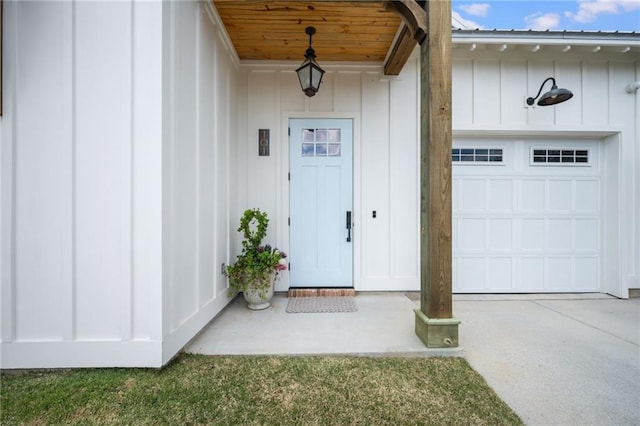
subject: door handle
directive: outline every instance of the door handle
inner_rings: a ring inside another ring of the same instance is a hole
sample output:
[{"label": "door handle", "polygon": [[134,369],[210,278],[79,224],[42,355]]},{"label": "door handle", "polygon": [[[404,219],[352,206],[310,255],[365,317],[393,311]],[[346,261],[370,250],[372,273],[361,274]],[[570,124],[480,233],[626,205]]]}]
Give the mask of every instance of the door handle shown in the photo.
[{"label": "door handle", "polygon": [[351,242],[351,227],[352,229],[351,218],[352,213],[351,211],[347,211],[346,214],[346,228],[348,232],[348,235],[346,240],[347,242]]}]

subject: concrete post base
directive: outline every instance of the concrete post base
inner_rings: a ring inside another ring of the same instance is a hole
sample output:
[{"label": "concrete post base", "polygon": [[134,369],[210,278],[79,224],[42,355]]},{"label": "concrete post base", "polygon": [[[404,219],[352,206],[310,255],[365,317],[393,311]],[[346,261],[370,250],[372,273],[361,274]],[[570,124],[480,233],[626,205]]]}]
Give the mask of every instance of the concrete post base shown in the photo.
[{"label": "concrete post base", "polygon": [[424,314],[420,309],[415,309],[415,332],[427,348],[437,348],[458,347],[458,326],[461,321],[454,318],[442,319],[431,319]]}]

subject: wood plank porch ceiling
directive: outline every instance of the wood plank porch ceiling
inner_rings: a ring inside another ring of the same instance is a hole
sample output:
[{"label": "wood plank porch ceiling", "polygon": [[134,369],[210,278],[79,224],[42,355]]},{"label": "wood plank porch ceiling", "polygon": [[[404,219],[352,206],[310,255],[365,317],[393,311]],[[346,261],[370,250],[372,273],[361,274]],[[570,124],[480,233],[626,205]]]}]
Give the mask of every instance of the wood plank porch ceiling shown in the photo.
[{"label": "wood plank porch ceiling", "polygon": [[314,26],[317,32],[313,37],[313,46],[319,63],[334,61],[365,62],[383,62],[393,42],[396,33],[402,22],[399,16],[390,11],[384,9],[382,1],[361,0],[357,1],[274,1],[242,0],[212,0],[217,9],[234,46],[241,60],[286,60],[303,61],[309,38],[305,33],[306,26]]}]

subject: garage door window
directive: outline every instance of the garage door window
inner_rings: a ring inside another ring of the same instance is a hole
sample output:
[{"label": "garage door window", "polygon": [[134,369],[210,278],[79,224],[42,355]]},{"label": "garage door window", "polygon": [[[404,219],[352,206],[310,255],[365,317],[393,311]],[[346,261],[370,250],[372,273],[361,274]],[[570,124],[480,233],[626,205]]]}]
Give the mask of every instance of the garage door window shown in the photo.
[{"label": "garage door window", "polygon": [[590,158],[589,151],[588,149],[549,149],[531,148],[531,165],[554,165],[569,166],[573,165],[588,166]]},{"label": "garage door window", "polygon": [[484,164],[490,163],[497,164],[503,164],[503,148],[452,148],[452,162],[456,163],[469,164],[477,163]]}]

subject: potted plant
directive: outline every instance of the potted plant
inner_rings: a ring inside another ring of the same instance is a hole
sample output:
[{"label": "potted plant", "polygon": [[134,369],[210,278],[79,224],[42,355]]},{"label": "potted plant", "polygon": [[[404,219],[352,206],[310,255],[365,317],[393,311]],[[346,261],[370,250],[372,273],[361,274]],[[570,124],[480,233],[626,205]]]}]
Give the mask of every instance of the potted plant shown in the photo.
[{"label": "potted plant", "polygon": [[261,245],[266,235],[269,221],[266,213],[256,209],[247,209],[242,216],[238,230],[243,235],[242,250],[235,263],[226,268],[231,294],[242,292],[250,310],[260,310],[268,308],[274,292],[274,282],[279,276],[279,272],[286,269],[286,254],[269,245]]}]

